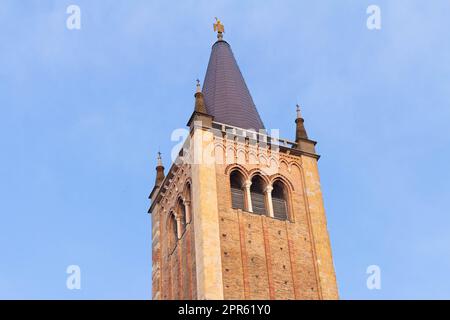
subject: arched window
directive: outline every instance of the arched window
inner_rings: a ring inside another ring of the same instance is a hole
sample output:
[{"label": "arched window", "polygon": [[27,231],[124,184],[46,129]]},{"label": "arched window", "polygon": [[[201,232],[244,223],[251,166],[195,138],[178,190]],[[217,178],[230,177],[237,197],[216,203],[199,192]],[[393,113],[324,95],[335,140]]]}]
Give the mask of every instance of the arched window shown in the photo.
[{"label": "arched window", "polygon": [[180,218],[181,228],[179,237],[181,237],[183,234],[185,230],[186,226],[186,209],[182,199],[181,198],[178,200],[177,209],[177,213]]},{"label": "arched window", "polygon": [[272,197],[273,211],[273,213],[275,218],[282,220],[286,220],[288,217],[287,195],[287,191],[285,185],[280,181],[278,180],[273,183]]},{"label": "arched window", "polygon": [[191,223],[192,217],[192,205],[191,198],[192,200],[191,193],[191,187],[189,182],[186,186],[185,195],[184,193],[185,198],[185,202],[186,224],[187,224]]},{"label": "arched window", "polygon": [[232,207],[236,209],[240,209],[244,210],[245,206],[245,202],[244,191],[243,187],[244,179],[242,175],[239,171],[233,171],[230,175],[231,198],[232,202]]},{"label": "arched window", "polygon": [[251,200],[253,211],[254,213],[263,215],[267,213],[266,208],[265,201],[264,188],[265,184],[263,179],[259,176],[257,175],[252,178],[252,183],[250,188]]},{"label": "arched window", "polygon": [[177,242],[178,238],[177,223],[175,216],[173,213],[170,213],[168,230],[169,250],[170,254],[175,249]]}]

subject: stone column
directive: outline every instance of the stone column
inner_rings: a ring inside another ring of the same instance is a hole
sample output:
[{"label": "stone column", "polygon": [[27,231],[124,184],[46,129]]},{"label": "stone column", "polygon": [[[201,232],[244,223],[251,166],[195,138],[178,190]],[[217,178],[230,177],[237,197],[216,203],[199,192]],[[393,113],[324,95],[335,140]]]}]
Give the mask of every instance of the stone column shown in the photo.
[{"label": "stone column", "polygon": [[191,222],[191,208],[190,210],[191,201],[189,200],[184,200],[183,203],[185,208],[186,218],[186,224],[187,224]]},{"label": "stone column", "polygon": [[177,240],[181,239],[182,233],[181,217],[178,214],[174,217],[176,217],[177,229]]},{"label": "stone column", "polygon": [[247,211],[252,212],[253,212],[252,204],[251,199],[251,195],[250,190],[252,182],[251,181],[247,181],[244,183],[245,193],[245,199],[247,203]]},{"label": "stone column", "polygon": [[272,194],[271,194],[273,189],[272,185],[268,185],[265,190],[266,204],[267,202],[268,209],[267,207],[269,216],[273,218],[274,216],[272,198]]}]

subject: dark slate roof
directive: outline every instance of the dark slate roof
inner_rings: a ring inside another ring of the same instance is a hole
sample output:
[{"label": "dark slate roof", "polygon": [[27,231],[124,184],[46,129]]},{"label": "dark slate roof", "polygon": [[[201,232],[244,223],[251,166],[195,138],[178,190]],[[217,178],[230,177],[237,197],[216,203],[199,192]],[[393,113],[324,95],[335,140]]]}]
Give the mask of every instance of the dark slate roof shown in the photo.
[{"label": "dark slate roof", "polygon": [[208,114],[214,116],[215,121],[246,129],[254,129],[258,131],[264,127],[244,79],[238,66],[230,46],[226,41],[218,40],[213,46],[202,90]]}]

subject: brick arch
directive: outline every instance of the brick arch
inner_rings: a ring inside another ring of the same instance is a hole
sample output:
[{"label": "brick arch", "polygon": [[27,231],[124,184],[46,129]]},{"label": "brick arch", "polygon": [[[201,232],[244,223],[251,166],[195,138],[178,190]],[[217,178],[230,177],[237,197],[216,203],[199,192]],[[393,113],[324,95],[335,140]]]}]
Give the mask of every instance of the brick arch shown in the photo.
[{"label": "brick arch", "polygon": [[166,231],[169,231],[170,224],[170,220],[172,217],[172,215],[175,219],[176,221],[176,212],[175,208],[171,208],[167,213],[165,217],[164,223]]},{"label": "brick arch", "polygon": [[270,158],[267,156],[263,154],[259,154],[258,156],[258,160],[260,165],[269,166],[270,166]]},{"label": "brick arch", "polygon": [[192,183],[190,179],[190,178],[185,181],[185,182],[182,193],[185,207],[186,221],[185,219],[186,224],[187,224],[191,223],[192,219]]},{"label": "brick arch", "polygon": [[242,164],[246,164],[247,162],[247,154],[245,148],[242,148],[238,147],[236,151],[236,159],[237,163]]},{"label": "brick arch", "polygon": [[230,156],[229,155],[230,152],[231,154],[233,157],[233,159],[236,153],[236,148],[234,146],[230,145],[228,147],[227,145],[225,149],[226,151],[226,156]]},{"label": "brick arch", "polygon": [[281,171],[283,169],[285,168],[286,171],[290,171],[289,168],[289,164],[286,160],[283,159],[281,160],[280,161],[279,167]]},{"label": "brick arch", "polygon": [[[268,176],[258,169],[259,170],[253,170],[248,180],[251,181],[250,189],[250,193],[249,195],[252,206],[252,212],[256,214],[263,215],[269,215],[270,211],[270,207],[267,201],[266,196],[267,187],[271,184],[270,183]],[[260,183],[257,182],[260,181]]]},{"label": "brick arch", "polygon": [[176,216],[173,210],[170,210],[166,217],[165,222],[165,226],[167,237],[166,236],[167,245],[167,249],[168,255],[171,255],[176,247],[178,240],[179,237],[178,232],[177,221]]},{"label": "brick arch", "polygon": [[278,167],[280,166],[281,162],[279,158],[280,157],[276,157],[272,155],[271,155],[268,160],[268,162],[271,166],[272,161],[276,163],[274,164]]},{"label": "brick arch", "polygon": [[221,143],[215,143],[214,146],[214,155],[216,159],[217,164],[224,164],[226,161],[226,147]]},{"label": "brick arch", "polygon": [[192,182],[190,178],[189,178],[185,181],[182,193],[184,201],[185,200],[191,201],[192,198],[191,198],[192,186]]},{"label": "brick arch", "polygon": [[175,213],[176,221],[180,223],[180,227],[178,230],[178,237],[180,240],[183,236],[185,232],[187,223],[187,219],[186,212],[187,214],[186,207],[184,201],[184,199],[181,194],[177,196],[175,203]]},{"label": "brick arch", "polygon": [[172,210],[174,213],[175,217],[179,219],[182,218],[179,211],[178,213],[178,211],[180,204],[183,205],[184,205],[184,198],[181,193],[176,198],[175,202],[174,207]]},{"label": "brick arch", "polygon": [[292,161],[288,163],[290,164],[289,165],[288,167],[290,172],[291,172],[293,167],[297,167],[297,169],[301,172],[302,172],[302,168],[301,164],[296,163],[298,162]]},{"label": "brick arch", "polygon": [[[274,193],[275,189],[274,185],[278,182],[281,184],[285,194],[284,198],[286,205],[286,215],[285,219],[294,222],[293,205],[292,201],[293,197],[294,187],[290,180],[286,178],[282,175],[281,174],[277,174],[273,176],[272,176],[270,180],[271,180],[271,185],[274,189],[272,191],[272,201],[275,201]],[[274,210],[274,216],[275,214],[275,208]]]},{"label": "brick arch", "polygon": [[283,175],[281,174],[275,174],[270,177],[270,185],[273,185],[274,182],[278,180],[282,181],[290,190],[288,191],[292,192],[295,191],[295,188],[291,181]]},{"label": "brick arch", "polygon": [[259,163],[259,159],[257,153],[253,151],[249,151],[248,154],[248,164],[253,165],[258,165]]},{"label": "brick arch", "polygon": [[263,179],[266,184],[266,185],[270,185],[270,180],[267,174],[262,170],[258,168],[257,168],[250,170],[250,171],[248,175],[248,180],[251,181],[254,177],[254,176],[258,175]]},{"label": "brick arch", "polygon": [[225,170],[225,174],[228,176],[234,171],[236,170],[240,172],[243,176],[245,180],[248,180],[249,178],[249,174],[245,167],[239,164],[231,164],[233,165],[228,165]]}]

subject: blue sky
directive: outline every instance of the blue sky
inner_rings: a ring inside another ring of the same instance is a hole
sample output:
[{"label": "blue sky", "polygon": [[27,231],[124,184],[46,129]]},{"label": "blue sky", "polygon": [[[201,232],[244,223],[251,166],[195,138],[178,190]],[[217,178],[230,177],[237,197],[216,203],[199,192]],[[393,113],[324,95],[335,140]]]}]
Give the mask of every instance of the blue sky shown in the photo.
[{"label": "blue sky", "polygon": [[[282,137],[293,139],[294,133],[295,103],[301,103],[309,135],[319,142],[318,150],[322,157],[319,164],[340,294],[343,299],[450,298],[450,217],[448,208],[450,172],[450,43],[448,39],[450,3],[444,0],[348,1],[174,1],[115,0],[37,1],[0,0],[0,178],[1,221],[0,226],[0,298],[115,299],[147,299],[151,297],[151,233],[147,198],[154,181],[155,153],[160,149],[166,155],[165,164],[169,167],[168,153],[176,143],[169,140],[172,130],[183,127],[192,112],[196,77],[203,79],[215,34],[212,30],[213,17],[220,16],[226,28],[225,38],[231,45],[266,127],[280,129]],[[66,30],[66,7],[71,4],[78,4],[82,11],[82,30]],[[370,32],[366,27],[366,9],[371,3],[381,7],[382,30]],[[373,263],[381,267],[382,289],[370,291],[366,287],[366,268]],[[65,268],[73,264],[81,266],[81,290],[67,290]]]}]

